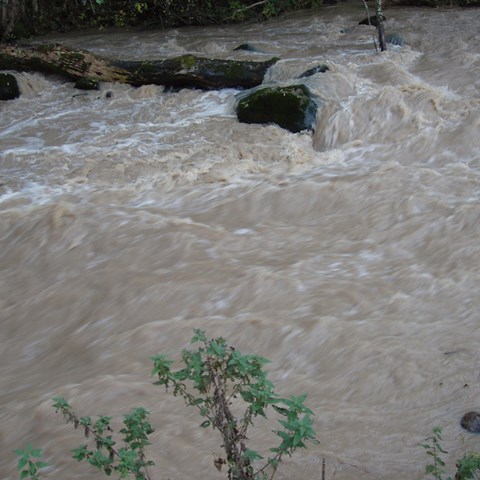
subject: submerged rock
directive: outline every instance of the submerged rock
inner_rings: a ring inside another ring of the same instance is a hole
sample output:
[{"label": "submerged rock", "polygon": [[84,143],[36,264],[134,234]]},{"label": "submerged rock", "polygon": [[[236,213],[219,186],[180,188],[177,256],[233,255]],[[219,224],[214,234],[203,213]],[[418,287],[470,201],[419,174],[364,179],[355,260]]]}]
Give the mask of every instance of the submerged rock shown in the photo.
[{"label": "submerged rock", "polygon": [[474,412],[468,412],[462,417],[461,422],[461,426],[468,431],[474,433],[480,433],[480,413]]},{"label": "submerged rock", "polygon": [[324,73],[329,70],[328,66],[322,64],[312,68],[308,70],[301,74],[298,78],[303,78],[311,76],[318,73]]},{"label": "submerged rock", "polygon": [[[370,23],[368,18],[366,18],[359,22],[359,25],[371,25],[376,27],[378,22],[377,21],[377,17],[375,16],[371,16],[370,19]],[[383,21],[385,21],[388,19],[384,16],[382,16]]]},{"label": "submerged rock", "polygon": [[17,98],[20,96],[20,92],[17,81],[14,75],[10,74],[0,74],[0,100],[9,100]]},{"label": "submerged rock", "polygon": [[294,133],[304,130],[312,130],[315,123],[317,106],[309,89],[303,84],[281,87],[267,87],[256,89],[252,92],[242,95],[237,104],[236,111],[239,122],[248,123],[268,124],[273,123]]}]

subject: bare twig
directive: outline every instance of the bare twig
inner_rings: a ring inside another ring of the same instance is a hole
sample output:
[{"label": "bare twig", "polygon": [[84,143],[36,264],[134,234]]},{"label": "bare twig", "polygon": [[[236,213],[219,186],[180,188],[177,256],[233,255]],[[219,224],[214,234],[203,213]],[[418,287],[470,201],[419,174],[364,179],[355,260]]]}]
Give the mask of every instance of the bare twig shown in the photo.
[{"label": "bare twig", "polygon": [[[363,0],[367,16],[368,24],[370,26],[372,26],[371,19],[367,3],[366,4],[366,0]],[[378,52],[378,49],[375,37],[375,36],[372,32],[372,37],[374,45],[376,52]]]},{"label": "bare twig", "polygon": [[234,11],[231,16],[225,18],[228,20],[234,18],[238,13],[243,12],[244,12],[257,6],[262,5],[268,2],[270,0],[264,0],[257,2],[247,6],[244,6]]}]

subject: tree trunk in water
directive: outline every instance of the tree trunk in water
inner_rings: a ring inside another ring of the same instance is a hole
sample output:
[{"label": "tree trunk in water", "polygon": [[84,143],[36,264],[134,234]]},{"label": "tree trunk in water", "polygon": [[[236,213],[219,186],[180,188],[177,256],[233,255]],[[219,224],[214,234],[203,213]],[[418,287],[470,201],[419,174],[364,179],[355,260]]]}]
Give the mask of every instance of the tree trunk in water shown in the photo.
[{"label": "tree trunk in water", "polygon": [[123,61],[104,58],[87,51],[71,49],[56,43],[34,47],[22,47],[6,45],[0,45],[0,70],[35,71],[59,74],[72,80],[91,79],[103,82],[119,82],[139,86],[149,84],[164,85],[168,87],[181,88],[218,89],[225,88],[250,88],[261,84],[264,76],[269,67],[276,63],[277,58],[262,62],[212,59],[187,55],[163,60],[145,61]]},{"label": "tree trunk in water", "polygon": [[386,49],[386,45],[384,29],[384,25],[382,7],[382,0],[375,0],[375,4],[377,23],[377,28],[380,47],[381,51],[385,51]]}]

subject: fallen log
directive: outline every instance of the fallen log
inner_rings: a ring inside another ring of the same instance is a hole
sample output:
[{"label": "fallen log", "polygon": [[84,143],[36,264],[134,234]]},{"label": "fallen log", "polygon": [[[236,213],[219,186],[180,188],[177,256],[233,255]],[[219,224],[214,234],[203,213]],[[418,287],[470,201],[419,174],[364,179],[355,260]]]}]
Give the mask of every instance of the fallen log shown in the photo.
[{"label": "fallen log", "polygon": [[26,47],[0,44],[0,70],[33,71],[58,74],[75,81],[85,78],[105,82],[115,82],[126,83],[136,86],[152,84],[176,88],[220,89],[225,88],[250,88],[261,84],[268,68],[278,61],[277,57],[264,62],[216,59],[185,55],[164,60],[130,61],[113,60],[82,50],[75,50],[59,44],[48,44]]}]

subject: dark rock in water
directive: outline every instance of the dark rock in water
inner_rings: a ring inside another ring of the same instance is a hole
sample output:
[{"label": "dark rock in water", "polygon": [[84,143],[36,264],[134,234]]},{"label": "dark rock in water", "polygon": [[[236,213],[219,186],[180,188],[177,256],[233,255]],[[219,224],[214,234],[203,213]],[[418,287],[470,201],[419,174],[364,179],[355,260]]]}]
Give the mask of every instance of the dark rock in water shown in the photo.
[{"label": "dark rock in water", "polygon": [[400,46],[404,46],[405,42],[404,38],[399,34],[395,33],[393,33],[385,36],[385,42],[394,45]]},{"label": "dark rock in water", "polygon": [[20,96],[20,92],[17,81],[14,75],[10,74],[0,74],[0,100],[9,100],[17,98]]},{"label": "dark rock in water", "polygon": [[301,74],[298,78],[302,78],[309,77],[315,74],[319,73],[323,73],[329,70],[329,67],[325,65],[319,65],[317,66],[312,68],[308,70]]},{"label": "dark rock in water", "polygon": [[[376,27],[377,25],[377,17],[375,16],[371,16],[370,19],[370,24],[368,18],[366,18],[359,22],[359,25],[371,25]],[[383,17],[383,21],[387,20],[387,19],[384,15]]]},{"label": "dark rock in water", "polygon": [[461,426],[468,431],[474,433],[480,433],[480,413],[474,412],[468,412],[462,417],[461,422]]},{"label": "dark rock in water", "polygon": [[244,123],[250,123],[267,124],[274,123],[294,133],[304,130],[309,130],[313,129],[316,117],[317,105],[309,89],[304,84],[281,87],[267,87],[256,89],[252,92],[247,92],[241,96],[236,108],[238,120]]},{"label": "dark rock in water", "polygon": [[96,79],[88,77],[85,77],[78,79],[75,84],[74,87],[81,90],[99,90],[100,88],[100,82]]},{"label": "dark rock in water", "polygon": [[245,51],[252,52],[263,53],[254,46],[250,44],[246,43],[244,43],[235,48],[234,47],[234,51]]}]

